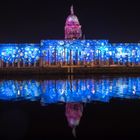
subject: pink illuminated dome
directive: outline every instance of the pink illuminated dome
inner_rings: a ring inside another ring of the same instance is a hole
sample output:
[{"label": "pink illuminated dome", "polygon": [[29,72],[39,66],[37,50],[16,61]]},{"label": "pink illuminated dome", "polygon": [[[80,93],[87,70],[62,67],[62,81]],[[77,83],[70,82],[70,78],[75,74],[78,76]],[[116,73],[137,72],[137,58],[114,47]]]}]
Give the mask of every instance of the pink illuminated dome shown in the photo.
[{"label": "pink illuminated dome", "polygon": [[82,33],[81,26],[77,17],[74,13],[74,10],[72,5],[70,10],[71,12],[66,21],[65,28],[65,39],[80,39],[82,37]]}]

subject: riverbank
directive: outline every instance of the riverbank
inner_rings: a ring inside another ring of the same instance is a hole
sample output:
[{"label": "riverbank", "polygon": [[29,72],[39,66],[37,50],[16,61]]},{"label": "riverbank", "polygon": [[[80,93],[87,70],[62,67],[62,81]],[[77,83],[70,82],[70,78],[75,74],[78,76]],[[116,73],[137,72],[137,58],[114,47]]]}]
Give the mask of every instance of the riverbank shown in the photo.
[{"label": "riverbank", "polygon": [[38,67],[34,68],[2,68],[0,70],[0,76],[5,75],[22,75],[20,76],[29,75],[71,75],[71,74],[75,75],[79,75],[96,74],[140,74],[140,66],[127,67],[125,66],[118,66],[102,67],[75,67],[77,66],[70,67],[66,66],[60,67],[51,66],[53,67],[47,67],[43,68]]}]

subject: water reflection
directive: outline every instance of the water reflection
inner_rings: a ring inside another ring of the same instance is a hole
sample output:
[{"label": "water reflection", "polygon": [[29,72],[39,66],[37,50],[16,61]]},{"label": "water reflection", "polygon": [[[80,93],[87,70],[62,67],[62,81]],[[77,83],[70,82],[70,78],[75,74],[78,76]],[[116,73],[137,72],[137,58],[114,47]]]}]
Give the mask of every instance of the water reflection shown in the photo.
[{"label": "water reflection", "polygon": [[65,114],[69,125],[72,129],[72,134],[73,132],[74,137],[76,137],[76,127],[79,125],[81,117],[82,117],[83,109],[83,104],[81,103],[66,103],[66,113]]},{"label": "water reflection", "polygon": [[39,101],[42,105],[46,105],[56,103],[66,103],[65,109],[65,113],[68,123],[68,125],[72,128],[72,132],[75,138],[76,136],[76,128],[79,124],[83,113],[83,104],[95,101],[105,102],[109,102],[112,98],[133,99],[139,99],[140,97],[140,77],[125,77],[101,78],[97,77],[99,78],[79,79],[73,79],[57,80],[1,80],[0,83],[0,100],[3,101],[19,101],[23,100],[34,101]]},{"label": "water reflection", "polygon": [[39,100],[43,106],[44,105],[53,103],[64,102],[86,102],[97,101],[108,102],[113,98],[128,98],[132,99],[136,98],[140,98],[140,77],[118,77],[114,78],[83,79],[65,80],[40,80],[42,81],[34,80],[25,80],[21,81],[15,80],[4,80],[0,81],[0,100],[10,100],[14,101],[19,100],[26,100],[35,101]]}]

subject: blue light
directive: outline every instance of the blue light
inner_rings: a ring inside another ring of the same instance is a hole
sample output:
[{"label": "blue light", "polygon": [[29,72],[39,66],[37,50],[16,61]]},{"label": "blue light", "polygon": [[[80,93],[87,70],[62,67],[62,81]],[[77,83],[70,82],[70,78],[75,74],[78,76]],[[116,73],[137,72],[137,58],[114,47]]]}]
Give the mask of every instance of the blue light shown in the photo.
[{"label": "blue light", "polygon": [[[78,62],[82,64],[82,63],[86,62],[87,63],[96,62],[94,61],[108,62],[112,61],[116,64],[120,63],[121,64],[132,63],[136,64],[136,65],[140,63],[140,43],[109,43],[108,40],[44,40],[39,44],[0,44],[0,59],[5,62],[8,63],[20,62],[29,63],[33,63],[38,62],[42,58],[44,62],[52,64],[64,62],[70,63],[70,61],[72,61],[76,63]],[[70,56],[71,53],[71,58]]]},{"label": "blue light", "polygon": [[140,99],[140,77],[123,77],[119,78],[115,77],[117,78],[110,78],[112,79],[107,78],[101,79],[90,79],[82,80],[84,79],[78,80],[79,79],[68,81],[70,80],[46,80],[42,81],[30,80],[19,81],[9,80],[5,80],[0,82],[0,100],[10,100],[14,101],[19,100],[28,100],[32,101],[41,100],[39,101],[43,104],[60,103],[69,102],[86,102],[86,103],[95,101],[108,102],[113,98],[132,99]]},{"label": "blue light", "polygon": [[40,55],[40,45],[38,44],[0,44],[0,59],[1,59],[5,62],[11,63],[20,61],[23,62],[27,63],[29,60],[32,64],[33,63],[39,59]]}]

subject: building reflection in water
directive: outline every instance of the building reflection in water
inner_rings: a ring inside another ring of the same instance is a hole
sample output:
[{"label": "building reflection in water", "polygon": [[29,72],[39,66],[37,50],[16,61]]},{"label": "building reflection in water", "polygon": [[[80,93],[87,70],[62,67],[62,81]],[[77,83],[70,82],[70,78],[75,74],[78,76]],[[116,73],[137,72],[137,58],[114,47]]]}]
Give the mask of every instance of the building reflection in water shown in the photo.
[{"label": "building reflection in water", "polygon": [[0,100],[7,101],[17,101],[21,100],[36,101],[40,101],[42,105],[54,104],[59,103],[66,103],[65,114],[69,125],[72,129],[72,132],[74,136],[76,136],[76,132],[75,130],[79,123],[82,116],[83,110],[83,104],[95,101],[105,102],[109,102],[112,98],[131,99],[140,99],[140,77],[115,77],[113,78],[103,78],[81,79],[76,79],[72,80],[68,79],[64,80],[23,80],[24,81],[18,80],[1,80],[0,83]]},{"label": "building reflection in water", "polygon": [[133,99],[137,99],[140,98],[140,77],[116,77],[109,79],[111,78],[85,79],[63,80],[45,80],[41,81],[35,80],[25,80],[21,81],[15,80],[1,80],[0,83],[0,100],[10,101],[25,100],[35,101],[39,100],[43,105],[47,104],[63,102],[63,103],[76,102],[81,102],[86,103],[94,101],[108,102],[113,98]]},{"label": "building reflection in water", "polygon": [[66,103],[66,109],[65,114],[69,125],[72,129],[72,133],[75,138],[76,136],[76,127],[79,125],[81,117],[82,117],[83,111],[83,104],[81,103]]}]

